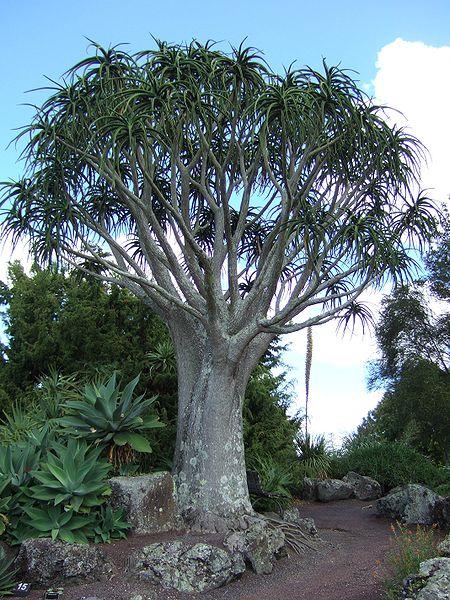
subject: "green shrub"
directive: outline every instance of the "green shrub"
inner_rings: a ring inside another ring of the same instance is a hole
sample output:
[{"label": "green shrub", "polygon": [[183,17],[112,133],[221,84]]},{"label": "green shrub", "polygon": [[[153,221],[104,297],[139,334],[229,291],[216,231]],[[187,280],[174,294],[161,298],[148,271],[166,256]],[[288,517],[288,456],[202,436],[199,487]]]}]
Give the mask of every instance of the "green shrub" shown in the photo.
[{"label": "green shrub", "polygon": [[363,445],[358,445],[335,455],[331,462],[331,476],[341,478],[349,471],[354,471],[360,474],[372,477],[378,481],[385,491],[400,485],[404,485],[408,483],[420,483],[435,489],[444,484],[448,485],[450,481],[450,472],[444,468],[436,465],[430,460],[412,448],[400,442],[373,442]]},{"label": "green shrub", "polygon": [[391,526],[393,534],[393,546],[388,555],[389,576],[386,582],[386,596],[388,600],[395,600],[400,597],[403,580],[410,575],[417,573],[421,562],[437,555],[437,541],[436,541],[433,528],[425,528],[418,525],[415,529],[411,529],[397,522],[397,527]]}]

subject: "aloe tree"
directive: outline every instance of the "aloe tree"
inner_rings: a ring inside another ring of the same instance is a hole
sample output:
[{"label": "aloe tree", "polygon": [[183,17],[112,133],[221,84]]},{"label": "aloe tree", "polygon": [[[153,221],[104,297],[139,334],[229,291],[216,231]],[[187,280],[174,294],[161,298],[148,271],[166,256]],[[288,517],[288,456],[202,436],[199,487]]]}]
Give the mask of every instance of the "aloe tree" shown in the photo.
[{"label": "aloe tree", "polygon": [[174,470],[182,512],[192,527],[210,530],[242,525],[251,510],[246,482],[242,433],[242,404],[249,375],[275,336],[338,319],[347,321],[367,316],[359,297],[366,288],[406,277],[414,263],[408,247],[426,243],[436,226],[432,205],[422,194],[413,195],[423,148],[416,139],[403,130],[388,124],[380,107],[373,105],[344,70],[324,64],[321,72],[308,68],[274,74],[255,49],[240,47],[225,53],[212,44],[169,45],[158,41],[155,49],[131,55],[118,46],[105,50],[94,43],[94,54],[70,68],[18,137],[26,142],[23,153],[26,163],[24,178],[4,185],[3,235],[28,238],[37,261],[58,261],[130,290],[168,323],[176,354],[179,386],[179,415]]}]

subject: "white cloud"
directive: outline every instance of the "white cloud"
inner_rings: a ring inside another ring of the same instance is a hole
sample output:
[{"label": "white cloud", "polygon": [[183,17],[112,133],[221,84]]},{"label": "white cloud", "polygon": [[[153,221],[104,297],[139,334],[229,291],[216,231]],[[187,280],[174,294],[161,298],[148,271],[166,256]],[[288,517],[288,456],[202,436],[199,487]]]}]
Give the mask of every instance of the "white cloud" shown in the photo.
[{"label": "white cloud", "polygon": [[14,249],[10,240],[6,239],[0,243],[0,281],[6,282],[7,277],[8,265],[11,262],[18,260],[24,267],[26,271],[29,271],[32,262],[29,255],[28,244],[24,241],[20,241]]},{"label": "white cloud", "polygon": [[450,96],[450,46],[433,47],[420,42],[410,42],[399,38],[383,47],[378,54],[376,65],[377,73],[373,83],[376,101],[400,110],[403,115],[391,113],[391,117],[401,125],[407,125],[410,129],[425,145],[429,152],[428,166],[423,169],[422,186],[433,189],[432,197],[444,203],[450,194],[450,159],[448,149],[448,141],[450,137],[450,120],[449,116]]},{"label": "white cloud", "polygon": [[[376,60],[377,73],[373,82],[364,88],[373,92],[377,103],[385,104],[401,112],[390,112],[390,119],[407,128],[423,142],[429,151],[428,164],[423,166],[421,188],[431,188],[429,195],[439,202],[446,202],[450,193],[450,155],[447,142],[450,138],[450,46],[432,47],[420,42],[409,42],[399,38],[381,49]],[[336,333],[336,324],[330,323],[313,329],[313,360],[310,387],[310,428],[312,432],[332,435],[335,441],[339,442],[344,434],[354,430],[368,411],[375,407],[383,392],[368,393],[365,387],[366,365],[367,361],[376,357],[376,344],[372,336],[357,330],[355,335],[342,337]],[[304,372],[306,337],[304,331],[286,338],[292,344],[285,361],[292,366],[292,375],[297,378],[297,399],[292,407],[293,411],[304,406]],[[366,295],[372,306],[373,313],[377,316],[382,293]]]}]

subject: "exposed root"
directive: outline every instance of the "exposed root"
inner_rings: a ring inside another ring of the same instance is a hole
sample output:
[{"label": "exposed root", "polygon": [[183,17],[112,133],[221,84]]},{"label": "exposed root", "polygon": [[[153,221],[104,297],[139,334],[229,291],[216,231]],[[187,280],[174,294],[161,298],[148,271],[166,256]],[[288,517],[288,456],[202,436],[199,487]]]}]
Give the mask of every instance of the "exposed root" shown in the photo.
[{"label": "exposed root", "polygon": [[284,533],[286,545],[296,554],[304,554],[307,550],[318,551],[320,544],[324,542],[322,539],[312,535],[300,525],[286,521],[281,518],[271,516],[261,515],[261,518],[268,522],[271,527],[281,530]]}]

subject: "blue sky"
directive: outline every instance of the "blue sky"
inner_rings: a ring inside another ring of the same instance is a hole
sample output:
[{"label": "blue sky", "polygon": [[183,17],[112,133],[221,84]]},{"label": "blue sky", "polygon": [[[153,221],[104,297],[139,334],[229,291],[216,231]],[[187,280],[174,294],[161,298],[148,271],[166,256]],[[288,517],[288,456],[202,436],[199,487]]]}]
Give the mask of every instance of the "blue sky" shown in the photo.
[{"label": "blue sky", "polygon": [[[101,0],[66,2],[51,0],[0,0],[1,34],[4,49],[0,56],[1,76],[0,111],[0,181],[20,174],[15,147],[5,149],[16,128],[26,123],[31,111],[21,103],[42,101],[44,93],[24,94],[26,90],[46,85],[45,75],[56,79],[71,65],[86,56],[89,37],[106,46],[126,42],[136,51],[153,46],[151,35],[171,42],[212,39],[236,45],[246,36],[248,44],[258,47],[274,69],[280,70],[295,60],[300,65],[319,66],[324,56],[329,64],[339,63],[344,67],[358,71],[361,84],[378,98],[405,111],[415,131],[426,138],[433,160],[425,181],[442,196],[450,191],[450,182],[445,174],[447,113],[450,99],[450,90],[445,83],[450,77],[450,2],[446,0],[397,0],[373,2],[339,1],[306,2],[298,1],[201,1]],[[370,338],[336,338],[333,327],[316,332],[311,390],[312,430],[340,435],[354,427],[379,398],[365,391],[365,360],[375,353]],[[304,338],[300,335],[291,337],[292,347],[287,359],[298,382],[298,398],[301,405],[303,376]],[[0,280],[9,255],[5,250],[1,258]],[[442,104],[433,104],[439,93],[443,99]],[[375,310],[379,297],[371,296]]]}]

